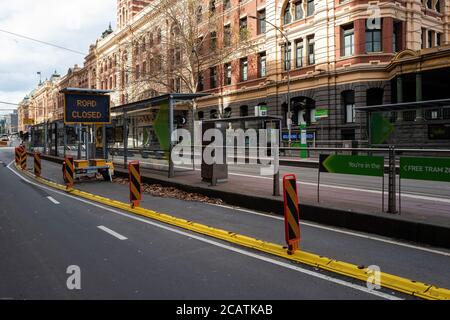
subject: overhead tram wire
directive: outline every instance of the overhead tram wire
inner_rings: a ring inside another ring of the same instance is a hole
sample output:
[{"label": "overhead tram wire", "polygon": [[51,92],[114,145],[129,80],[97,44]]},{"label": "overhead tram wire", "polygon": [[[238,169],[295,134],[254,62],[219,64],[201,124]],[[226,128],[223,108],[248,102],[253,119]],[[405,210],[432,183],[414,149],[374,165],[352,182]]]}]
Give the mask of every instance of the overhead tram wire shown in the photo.
[{"label": "overhead tram wire", "polygon": [[77,54],[85,56],[88,54],[79,51],[68,48],[58,45],[40,40],[30,37],[12,32],[6,30],[0,29],[0,33],[1,32],[21,38],[31,41],[54,47],[59,49],[71,52]]}]

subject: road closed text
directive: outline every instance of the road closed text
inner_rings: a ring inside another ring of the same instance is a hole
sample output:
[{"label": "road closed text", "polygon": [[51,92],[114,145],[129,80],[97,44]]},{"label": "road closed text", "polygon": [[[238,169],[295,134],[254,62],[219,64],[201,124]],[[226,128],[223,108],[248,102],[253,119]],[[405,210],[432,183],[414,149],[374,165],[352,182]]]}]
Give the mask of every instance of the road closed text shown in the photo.
[{"label": "road closed text", "polygon": [[66,94],[66,99],[65,122],[68,123],[76,123],[85,124],[94,123],[98,124],[110,122],[110,100],[109,96],[72,94]]}]

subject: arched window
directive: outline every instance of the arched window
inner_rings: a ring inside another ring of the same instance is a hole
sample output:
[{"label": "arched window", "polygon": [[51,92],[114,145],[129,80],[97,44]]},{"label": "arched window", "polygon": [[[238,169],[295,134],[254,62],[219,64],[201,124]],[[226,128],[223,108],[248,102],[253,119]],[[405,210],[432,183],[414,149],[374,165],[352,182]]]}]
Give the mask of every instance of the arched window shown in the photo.
[{"label": "arched window", "polygon": [[290,1],[288,1],[286,6],[284,10],[283,17],[284,24],[288,24],[292,22],[291,8]]},{"label": "arched window", "polygon": [[224,118],[231,118],[232,114],[232,108],[230,107],[228,107],[224,109]]},{"label": "arched window", "polygon": [[218,116],[218,111],[216,109],[212,109],[210,112],[210,119],[216,119],[220,118]]},{"label": "arched window", "polygon": [[162,41],[162,32],[160,28],[158,28],[157,33],[157,44],[160,44]]},{"label": "arched window", "polygon": [[240,107],[240,117],[245,117],[249,116],[249,107],[246,105],[244,105]]}]

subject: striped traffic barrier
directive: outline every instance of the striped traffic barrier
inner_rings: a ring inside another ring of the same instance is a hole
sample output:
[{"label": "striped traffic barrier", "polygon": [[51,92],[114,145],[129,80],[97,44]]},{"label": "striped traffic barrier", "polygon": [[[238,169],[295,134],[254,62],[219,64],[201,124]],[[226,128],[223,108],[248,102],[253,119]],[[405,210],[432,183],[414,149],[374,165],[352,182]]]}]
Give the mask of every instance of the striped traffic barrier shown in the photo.
[{"label": "striped traffic barrier", "polygon": [[129,163],[129,176],[130,198],[130,202],[132,207],[138,207],[140,206],[140,202],[142,199],[141,174],[140,176],[140,165],[138,161],[134,161]]},{"label": "striped traffic barrier", "polygon": [[299,213],[299,209],[296,176],[292,174],[284,175],[283,181],[284,201],[285,229],[285,234],[286,242],[288,246],[288,254],[293,254],[299,249],[300,235]]},{"label": "striped traffic barrier", "polygon": [[74,183],[74,158],[70,156],[68,156],[65,158],[64,169],[64,181],[65,179],[67,189],[71,189],[73,187]]},{"label": "striped traffic barrier", "polygon": [[21,154],[18,146],[17,148],[16,146],[15,151],[15,162],[18,167],[20,164],[21,158]]},{"label": "striped traffic barrier", "polygon": [[26,148],[24,146],[20,146],[22,147],[19,147],[20,159],[20,166],[22,170],[27,170],[27,155]]},{"label": "striped traffic barrier", "polygon": [[41,154],[39,152],[35,152],[34,155],[34,173],[36,177],[41,177],[42,170],[41,161]]}]

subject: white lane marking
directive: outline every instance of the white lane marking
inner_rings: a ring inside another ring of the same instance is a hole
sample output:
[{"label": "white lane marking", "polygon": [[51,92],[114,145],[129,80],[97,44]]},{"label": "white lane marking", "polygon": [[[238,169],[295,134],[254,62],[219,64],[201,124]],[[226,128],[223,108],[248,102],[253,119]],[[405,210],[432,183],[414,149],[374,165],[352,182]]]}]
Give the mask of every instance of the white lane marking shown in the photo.
[{"label": "white lane marking", "polygon": [[[450,256],[450,252],[441,251],[424,247],[413,245],[407,243],[399,242],[382,238],[377,237],[355,232],[341,230],[336,228],[328,227],[312,223],[301,222],[302,225],[334,232],[352,236],[381,242],[403,247],[445,256]],[[232,206],[223,205],[215,204],[210,204],[210,205],[224,208],[232,210],[239,211],[255,215],[273,219],[277,220],[284,221],[283,217],[276,216],[259,212]]]},{"label": "white lane marking", "polygon": [[58,205],[61,203],[59,202],[52,197],[50,196],[48,196],[47,199],[51,201],[53,203],[57,205]]},{"label": "white lane marking", "polygon": [[98,228],[103,231],[113,236],[122,241],[127,240],[128,238],[108,228],[104,226],[99,226],[96,228]]},{"label": "white lane marking", "polygon": [[305,269],[297,266],[260,255],[244,250],[193,234],[149,220],[128,214],[99,204],[58,191],[31,181],[22,176],[10,167],[13,162],[7,168],[21,179],[31,184],[41,188],[76,200],[102,209],[130,219],[138,221],[181,235],[231,251],[237,253],[263,261],[282,267],[289,269],[308,275],[333,283],[372,295],[380,297],[389,300],[404,300],[398,297],[381,292],[369,289],[366,287],[342,280],[316,272]]}]

